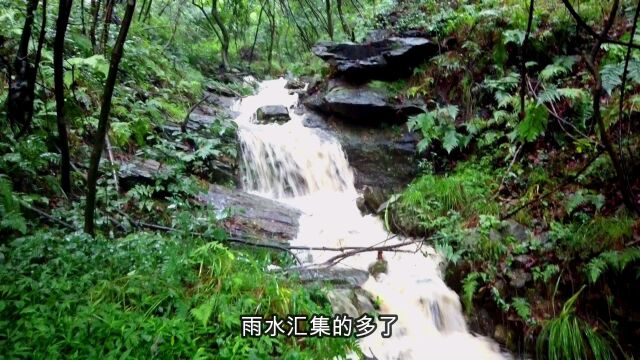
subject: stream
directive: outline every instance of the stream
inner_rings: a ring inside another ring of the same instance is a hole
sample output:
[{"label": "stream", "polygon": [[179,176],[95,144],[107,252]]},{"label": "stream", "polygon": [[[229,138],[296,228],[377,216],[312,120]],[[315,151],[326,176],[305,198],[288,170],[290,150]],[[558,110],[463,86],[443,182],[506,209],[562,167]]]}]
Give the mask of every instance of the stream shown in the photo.
[{"label": "stream", "polygon": [[[242,99],[235,104],[242,154],[243,187],[245,191],[284,203],[302,211],[297,238],[290,244],[317,247],[372,246],[391,245],[410,240],[394,236],[386,231],[381,220],[373,215],[362,216],[356,205],[357,191],[354,185],[354,175],[340,144],[331,134],[320,129],[304,127],[301,116],[290,110],[298,104],[298,94],[291,95],[285,87],[286,79],[262,81],[256,94]],[[380,336],[384,326],[379,324],[375,333],[359,340],[361,349],[370,358],[385,359],[510,359],[510,355],[503,352],[493,340],[471,334],[468,330],[458,295],[445,284],[442,277],[444,263],[432,247],[411,244],[402,248],[405,252],[384,252],[388,270],[375,278],[371,275],[362,288],[380,302],[380,314],[397,314],[398,320],[393,326],[393,334],[389,339]],[[291,120],[283,124],[257,124],[252,120],[257,109],[266,105],[285,105],[290,111]],[[377,258],[376,252],[366,252],[346,258],[336,266],[366,270]],[[337,254],[324,251],[298,252],[299,257],[310,266],[321,264]]]}]

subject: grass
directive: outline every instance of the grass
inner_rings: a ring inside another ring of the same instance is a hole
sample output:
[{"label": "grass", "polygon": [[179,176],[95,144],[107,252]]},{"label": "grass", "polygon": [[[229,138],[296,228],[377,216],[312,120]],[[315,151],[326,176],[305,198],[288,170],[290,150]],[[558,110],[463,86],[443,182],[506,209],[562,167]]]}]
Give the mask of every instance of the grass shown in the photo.
[{"label": "grass", "polygon": [[491,189],[495,187],[495,179],[489,173],[478,166],[465,164],[450,175],[424,175],[415,181],[402,193],[399,203],[399,212],[405,216],[414,217],[426,228],[432,228],[436,219],[445,216],[452,211],[459,213],[463,218],[483,214],[498,214],[498,204],[491,197]]},{"label": "grass", "polygon": [[566,301],[560,314],[556,317],[546,322],[537,341],[537,348],[538,356],[546,355],[549,360],[570,359],[590,359],[601,360],[616,359],[615,354],[608,339],[582,319],[575,315],[574,310],[576,300],[585,287],[583,287]]}]

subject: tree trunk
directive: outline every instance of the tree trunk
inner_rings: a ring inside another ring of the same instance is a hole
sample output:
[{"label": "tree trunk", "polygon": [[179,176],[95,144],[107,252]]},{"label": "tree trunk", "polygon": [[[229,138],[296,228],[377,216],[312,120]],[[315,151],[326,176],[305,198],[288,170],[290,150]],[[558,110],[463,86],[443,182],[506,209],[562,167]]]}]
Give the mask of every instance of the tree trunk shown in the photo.
[{"label": "tree trunk", "polygon": [[523,42],[521,48],[520,71],[520,87],[519,91],[520,99],[520,105],[519,120],[523,121],[526,115],[525,110],[526,82],[526,57],[527,53],[530,34],[532,25],[534,9],[534,0],[530,0],[527,28]]},{"label": "tree trunk", "polygon": [[265,6],[266,1],[264,1],[261,6],[260,9],[258,20],[256,27],[256,31],[255,32],[253,41],[250,52],[249,61],[250,65],[253,61],[254,52],[260,27],[261,23],[261,21],[264,9],[264,4]]},{"label": "tree trunk", "polygon": [[274,41],[276,28],[275,15],[273,11],[273,9],[270,3],[268,10],[266,10],[267,16],[269,20],[270,28],[270,41],[268,51],[268,71],[270,71],[272,66],[273,48]]},{"label": "tree trunk", "polygon": [[[13,70],[10,69],[10,73],[14,72],[13,76],[9,76],[9,90],[7,100],[7,115],[10,124],[19,130],[18,137],[22,135],[30,126],[33,113],[33,102],[35,83],[35,70],[33,65],[29,63],[28,54],[28,47],[31,36],[34,19],[34,14],[37,8],[38,0],[30,0],[27,4],[27,10],[20,41],[13,64]],[[43,17],[46,18],[45,13],[43,10]]]},{"label": "tree trunk", "polygon": [[96,36],[96,32],[102,0],[91,0],[92,20],[90,30],[90,39],[92,47],[94,54],[98,52]]},{"label": "tree trunk", "polygon": [[640,215],[640,209],[637,203],[634,195],[630,188],[627,176],[620,159],[607,133],[607,130],[601,115],[601,100],[603,91],[600,73],[598,57],[603,40],[608,37],[608,33],[614,23],[619,5],[619,0],[614,0],[611,11],[605,24],[602,31],[597,38],[590,54],[590,58],[586,61],[594,79],[594,84],[592,89],[593,105],[592,103],[594,121],[598,127],[602,144],[607,152],[612,162],[622,194],[624,205],[631,211]]},{"label": "tree trunk", "polygon": [[69,17],[72,4],[72,0],[60,0],[59,3],[58,17],[56,23],[56,31],[53,50],[54,80],[56,108],[58,134],[59,134],[58,144],[61,152],[61,187],[64,192],[69,193],[71,189],[70,172],[70,160],[66,119],[64,113],[64,103],[65,99],[64,92],[64,70],[63,65],[65,36],[69,20]]},{"label": "tree trunk", "polygon": [[213,0],[211,10],[211,14],[216,24],[220,30],[221,34],[222,57],[224,69],[228,69],[229,65],[228,50],[230,42],[230,39],[228,31],[222,19],[217,6],[217,0]]},{"label": "tree trunk", "polygon": [[348,24],[347,23],[344,18],[343,9],[343,5],[342,0],[337,0],[337,7],[338,13],[343,30],[345,34],[349,37],[352,42],[355,42],[355,34],[353,30],[349,28]]},{"label": "tree trunk", "polygon": [[119,33],[112,52],[109,70],[103,94],[101,111],[93,149],[91,154],[87,185],[88,186],[84,218],[84,231],[89,234],[94,235],[94,218],[96,202],[96,188],[100,161],[109,124],[109,117],[113,92],[117,76],[118,69],[123,53],[124,45],[135,9],[136,0],[128,0],[125,13]]},{"label": "tree trunk", "polygon": [[331,0],[325,0],[326,11],[327,21],[327,28],[328,34],[331,40],[335,39],[334,38],[334,33],[332,15],[331,4]]},{"label": "tree trunk", "polygon": [[105,6],[103,24],[103,30],[101,39],[100,50],[105,56],[107,51],[107,46],[109,35],[109,30],[113,12],[114,0],[106,0]]},{"label": "tree trunk", "polygon": [[86,36],[87,35],[86,31],[85,22],[85,4],[84,0],[80,1],[80,10],[81,26],[81,30],[82,34]]},{"label": "tree trunk", "polygon": [[144,11],[143,22],[148,22],[150,17],[150,12],[153,0],[148,0],[147,7],[146,5],[146,10]]}]

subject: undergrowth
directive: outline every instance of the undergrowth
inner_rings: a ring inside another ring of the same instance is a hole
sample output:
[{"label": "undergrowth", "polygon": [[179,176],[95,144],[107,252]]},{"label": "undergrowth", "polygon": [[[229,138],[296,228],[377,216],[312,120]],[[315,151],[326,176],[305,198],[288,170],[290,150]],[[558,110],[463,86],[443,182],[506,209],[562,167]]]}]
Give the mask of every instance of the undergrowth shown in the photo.
[{"label": "undergrowth", "polygon": [[163,235],[141,232],[113,240],[100,236],[94,239],[82,234],[53,231],[43,231],[16,239],[0,247],[0,346],[3,358],[270,358],[294,359],[342,356],[355,342],[344,339],[243,338],[240,329],[240,315],[247,315],[330,314],[331,310],[323,294],[317,289],[306,289],[264,271],[264,267],[270,262],[269,255],[231,250],[217,242],[209,242],[197,237]]}]

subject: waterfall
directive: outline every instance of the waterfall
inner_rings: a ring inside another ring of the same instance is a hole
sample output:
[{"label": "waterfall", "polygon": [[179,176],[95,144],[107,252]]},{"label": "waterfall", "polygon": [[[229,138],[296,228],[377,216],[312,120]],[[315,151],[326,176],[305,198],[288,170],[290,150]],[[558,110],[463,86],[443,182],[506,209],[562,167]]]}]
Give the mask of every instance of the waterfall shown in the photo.
[{"label": "waterfall", "polygon": [[[374,216],[362,216],[356,206],[357,191],[354,186],[354,175],[339,142],[323,130],[303,126],[302,116],[290,110],[291,120],[283,124],[255,124],[252,119],[258,107],[269,105],[283,105],[290,109],[297,104],[297,95],[289,95],[283,79],[263,81],[257,94],[238,101],[235,109],[239,114],[234,121],[238,124],[242,155],[243,188],[247,191],[280,201],[300,209],[303,213],[297,238],[291,244],[320,247],[367,246],[399,243],[397,238],[391,239],[380,220]],[[380,300],[380,313],[398,315],[398,320],[393,326],[393,335],[389,338],[381,338],[382,326],[378,326],[377,332],[360,340],[360,346],[365,354],[381,359],[509,359],[509,355],[502,353],[495,342],[469,333],[457,294],[446,286],[442,278],[442,259],[432,248],[424,246],[418,250],[415,245],[408,245],[402,250],[415,250],[410,252],[385,252],[389,270],[376,278],[370,277],[362,288]],[[376,258],[376,253],[370,252],[349,257],[338,265],[366,270]],[[318,251],[305,253],[308,264],[320,264],[335,254]]]}]

